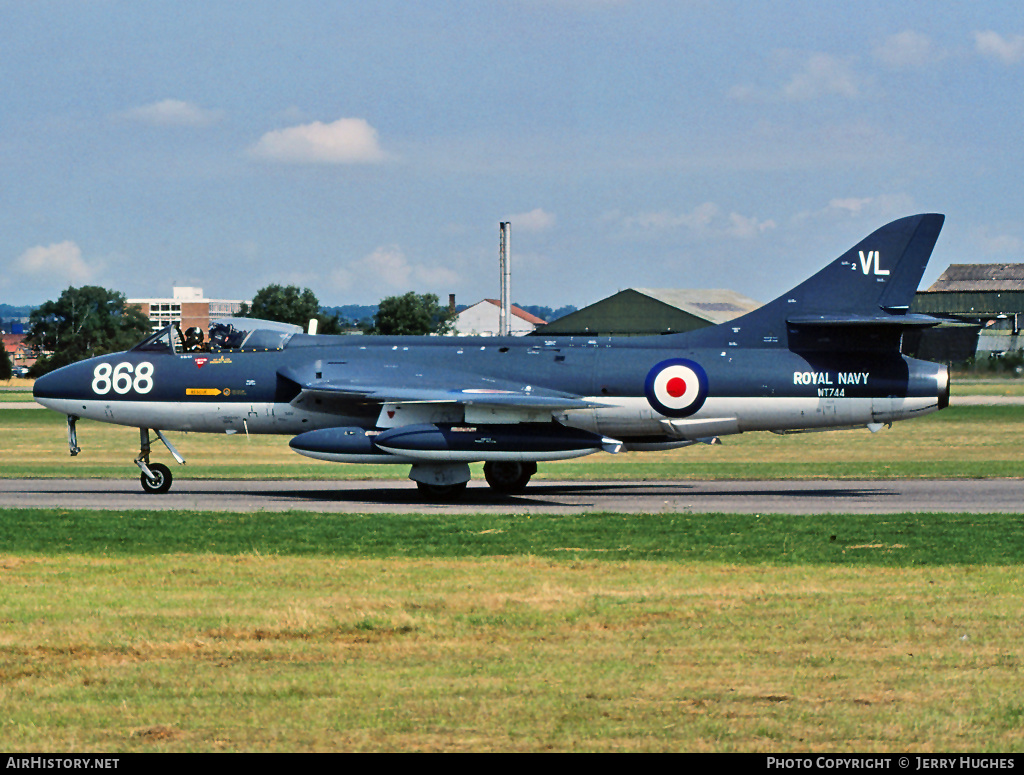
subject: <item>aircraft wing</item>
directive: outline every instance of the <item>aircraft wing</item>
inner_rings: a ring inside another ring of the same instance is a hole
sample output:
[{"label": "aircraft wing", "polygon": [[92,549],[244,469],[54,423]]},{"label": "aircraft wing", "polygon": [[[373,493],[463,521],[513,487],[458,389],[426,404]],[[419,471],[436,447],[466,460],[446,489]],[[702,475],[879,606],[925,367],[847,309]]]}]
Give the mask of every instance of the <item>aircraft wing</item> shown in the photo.
[{"label": "aircraft wing", "polygon": [[357,403],[382,407],[378,425],[385,427],[394,424],[396,415],[401,414],[404,419],[442,416],[446,410],[469,422],[533,422],[550,419],[553,412],[598,407],[604,404],[586,400],[579,396],[532,385],[504,381],[478,375],[444,370],[408,375],[407,384],[398,384],[404,375],[385,367],[377,369],[362,369],[345,378],[311,380],[293,370],[285,369],[279,372],[280,376],[296,384],[300,393],[290,402],[296,406],[319,405],[330,412],[330,405]]},{"label": "aircraft wing", "polygon": [[383,386],[332,385],[327,382],[316,385],[304,386],[297,401],[304,397],[317,396],[322,397],[363,399],[368,402],[387,403],[444,403],[464,405],[479,404],[536,409],[576,409],[603,406],[602,404],[555,392],[536,389],[532,391],[521,391],[490,388],[456,388],[449,390]]}]

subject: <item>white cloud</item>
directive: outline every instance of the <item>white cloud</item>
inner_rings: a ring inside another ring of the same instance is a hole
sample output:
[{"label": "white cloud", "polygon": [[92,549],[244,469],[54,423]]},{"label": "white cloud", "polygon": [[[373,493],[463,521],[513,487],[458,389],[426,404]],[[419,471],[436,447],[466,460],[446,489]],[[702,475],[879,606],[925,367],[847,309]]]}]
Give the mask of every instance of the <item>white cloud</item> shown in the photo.
[{"label": "white cloud", "polygon": [[513,215],[505,219],[512,224],[513,230],[521,230],[525,232],[539,232],[552,228],[555,223],[555,216],[547,212],[540,208],[536,208],[531,211]]},{"label": "white cloud", "polygon": [[460,275],[447,267],[412,263],[397,244],[379,247],[366,256],[334,270],[330,276],[330,284],[338,290],[357,290],[364,294],[368,291],[378,294],[414,290],[418,292],[440,292],[455,287],[461,283]]},{"label": "white cloud", "polygon": [[196,127],[207,126],[220,120],[224,116],[222,111],[204,109],[192,103],[173,99],[166,99],[161,101],[134,108],[123,112],[121,115],[131,120],[156,126],[185,126]]},{"label": "white cloud", "polygon": [[816,53],[811,55],[800,71],[796,72],[783,88],[782,93],[786,99],[794,101],[804,101],[828,95],[837,95],[847,97],[859,97],[858,80],[849,61],[822,53]]},{"label": "white cloud", "polygon": [[866,207],[875,201],[871,198],[838,198],[830,201],[826,211],[847,213],[853,215],[859,215]]},{"label": "white cloud", "polygon": [[872,197],[858,197],[836,198],[830,200],[827,206],[817,211],[805,211],[795,215],[795,221],[823,218],[827,220],[834,220],[838,218],[869,218],[873,220],[889,220],[914,214],[917,208],[912,196],[897,192],[896,194],[884,194]]},{"label": "white cloud", "polygon": [[83,259],[81,249],[72,240],[45,246],[32,247],[15,259],[14,270],[23,277],[38,280],[57,280],[61,284],[79,285],[91,282],[98,273],[100,267],[91,265]]},{"label": "white cloud", "polygon": [[888,37],[884,43],[877,47],[874,52],[875,58],[883,64],[894,69],[923,68],[943,58],[942,52],[938,51],[929,36],[912,30],[907,30]]},{"label": "white cloud", "polygon": [[1007,65],[1012,65],[1024,60],[1024,35],[1014,35],[1005,37],[993,31],[976,31],[974,35],[976,51],[980,54],[990,58],[994,58]]},{"label": "white cloud", "polygon": [[629,228],[637,228],[643,230],[659,230],[674,229],[684,227],[693,231],[703,231],[707,229],[712,219],[719,214],[720,208],[712,203],[704,203],[688,213],[679,214],[668,211],[658,211],[642,213],[638,215],[626,217],[623,222]]},{"label": "white cloud", "polygon": [[725,231],[725,235],[739,239],[750,239],[777,227],[773,220],[758,221],[755,217],[744,216],[737,213],[730,213],[727,219],[728,225]]},{"label": "white cloud", "polygon": [[[861,95],[862,78],[855,71],[852,59],[836,57],[825,53],[812,53],[805,58],[783,85],[775,87],[763,87],[746,84],[733,87],[729,92],[730,98],[743,102],[767,101],[802,102],[829,96],[856,98]],[[781,51],[774,56],[784,62],[793,58],[790,52]]]},{"label": "white cloud", "polygon": [[344,164],[375,163],[384,161],[389,157],[379,146],[377,131],[365,119],[343,118],[331,123],[315,122],[266,133],[249,151],[253,156],[273,161],[292,163],[327,164]]},{"label": "white cloud", "polygon": [[699,237],[749,239],[776,228],[776,223],[772,220],[761,221],[754,217],[741,215],[734,212],[725,214],[719,206],[708,201],[685,213],[674,213],[667,211],[648,212],[622,218],[622,223],[626,228],[647,231],[660,231],[684,228]]}]

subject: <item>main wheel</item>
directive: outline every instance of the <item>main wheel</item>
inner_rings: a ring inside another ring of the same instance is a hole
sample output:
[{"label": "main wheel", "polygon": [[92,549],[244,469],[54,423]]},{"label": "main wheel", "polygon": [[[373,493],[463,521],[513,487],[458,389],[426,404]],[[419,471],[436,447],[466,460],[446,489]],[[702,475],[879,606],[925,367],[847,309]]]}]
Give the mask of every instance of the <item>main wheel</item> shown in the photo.
[{"label": "main wheel", "polygon": [[417,481],[416,483],[419,491],[427,496],[432,500],[439,501],[443,501],[454,500],[460,497],[466,490],[468,482],[463,482],[455,484],[436,484]]},{"label": "main wheel", "polygon": [[140,477],[143,490],[147,493],[152,494],[161,494],[165,493],[170,489],[173,477],[169,468],[163,464],[155,463],[148,466],[153,475],[152,480],[143,472]]},{"label": "main wheel", "polygon": [[507,494],[520,493],[525,489],[531,477],[537,470],[536,463],[530,462],[504,461],[492,461],[484,464],[484,476],[491,489],[498,493]]}]

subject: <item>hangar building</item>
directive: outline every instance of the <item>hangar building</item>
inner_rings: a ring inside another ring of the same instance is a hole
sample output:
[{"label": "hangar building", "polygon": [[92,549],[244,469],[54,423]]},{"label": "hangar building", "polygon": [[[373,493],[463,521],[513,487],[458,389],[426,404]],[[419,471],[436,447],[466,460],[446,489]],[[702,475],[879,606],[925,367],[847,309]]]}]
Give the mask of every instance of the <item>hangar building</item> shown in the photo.
[{"label": "hangar building", "polygon": [[[1021,335],[1021,325],[1024,321],[1024,263],[1010,264],[951,264],[929,289],[917,293],[911,311],[948,319],[949,323],[925,333],[921,343],[920,357],[958,361],[975,355],[996,354],[1019,350],[1024,346],[1024,339]],[[933,357],[936,346],[945,358]]]},{"label": "hangar building", "polygon": [[730,290],[657,289],[629,288],[538,328],[531,336],[632,336],[680,333],[728,321],[760,307],[761,303]]}]

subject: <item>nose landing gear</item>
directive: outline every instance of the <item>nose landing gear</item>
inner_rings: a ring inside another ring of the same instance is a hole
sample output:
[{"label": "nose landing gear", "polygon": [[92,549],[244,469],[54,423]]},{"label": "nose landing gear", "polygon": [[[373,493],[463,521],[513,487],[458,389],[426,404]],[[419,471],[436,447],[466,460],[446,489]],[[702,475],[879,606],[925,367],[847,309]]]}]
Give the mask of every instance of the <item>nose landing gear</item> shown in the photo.
[{"label": "nose landing gear", "polygon": [[[133,462],[139,467],[141,474],[140,479],[143,490],[150,494],[164,494],[170,489],[173,479],[170,469],[161,463],[150,463],[149,459],[151,448],[148,428],[140,428],[140,454]],[[184,465],[185,461],[161,431],[154,429],[157,436],[164,444],[178,463]]]}]

